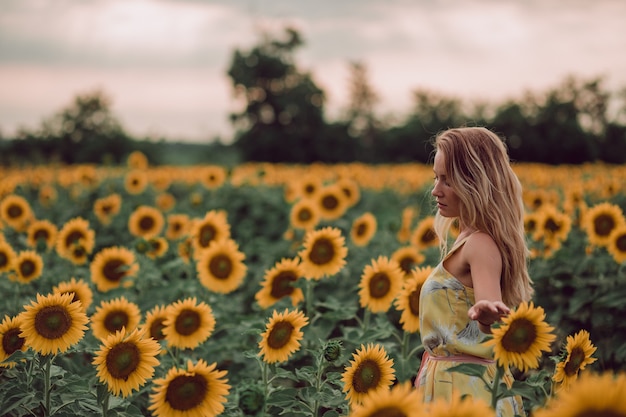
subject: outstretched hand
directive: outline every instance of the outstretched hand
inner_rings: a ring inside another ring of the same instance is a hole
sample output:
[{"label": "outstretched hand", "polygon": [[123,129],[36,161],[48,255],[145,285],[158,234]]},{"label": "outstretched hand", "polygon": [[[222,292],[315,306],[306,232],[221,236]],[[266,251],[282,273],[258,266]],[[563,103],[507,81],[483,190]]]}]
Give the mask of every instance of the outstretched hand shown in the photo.
[{"label": "outstretched hand", "polygon": [[500,320],[500,318],[509,314],[510,310],[503,302],[499,301],[480,300],[473,305],[468,311],[468,315],[470,319],[475,320],[484,325],[489,327],[494,323]]}]

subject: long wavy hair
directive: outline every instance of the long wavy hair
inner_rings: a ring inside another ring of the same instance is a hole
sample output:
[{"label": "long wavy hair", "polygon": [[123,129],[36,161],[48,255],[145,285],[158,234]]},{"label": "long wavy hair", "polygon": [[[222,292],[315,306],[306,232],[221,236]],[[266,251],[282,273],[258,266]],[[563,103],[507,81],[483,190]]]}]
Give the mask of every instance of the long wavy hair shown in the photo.
[{"label": "long wavy hair", "polygon": [[[503,302],[511,308],[531,299],[533,293],[532,282],[528,273],[528,259],[529,253],[524,230],[524,209],[521,183],[511,167],[506,146],[500,137],[484,127],[465,127],[446,130],[436,136],[433,143],[435,151],[443,154],[448,182],[461,201],[459,218],[460,224],[488,234],[492,237],[500,250],[502,258],[502,274],[500,283]],[[442,260],[448,252],[448,236],[452,223],[458,219],[442,217],[437,211],[435,218],[434,230],[439,238]]]}]

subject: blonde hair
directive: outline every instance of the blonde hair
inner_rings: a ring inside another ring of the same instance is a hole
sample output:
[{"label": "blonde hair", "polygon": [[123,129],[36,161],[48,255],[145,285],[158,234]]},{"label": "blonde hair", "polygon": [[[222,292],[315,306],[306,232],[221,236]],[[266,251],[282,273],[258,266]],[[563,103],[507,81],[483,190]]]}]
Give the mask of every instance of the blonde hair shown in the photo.
[{"label": "blonde hair", "polygon": [[[443,153],[448,182],[461,201],[459,219],[462,225],[489,234],[500,250],[502,258],[502,274],[500,283],[503,302],[511,308],[522,302],[529,301],[533,295],[532,282],[528,273],[528,250],[524,228],[524,209],[521,183],[511,167],[506,147],[499,136],[483,127],[464,127],[447,130],[437,135],[434,140],[435,151]],[[454,218],[446,218],[436,213],[434,228],[439,238],[442,259],[448,251],[447,237]]]}]

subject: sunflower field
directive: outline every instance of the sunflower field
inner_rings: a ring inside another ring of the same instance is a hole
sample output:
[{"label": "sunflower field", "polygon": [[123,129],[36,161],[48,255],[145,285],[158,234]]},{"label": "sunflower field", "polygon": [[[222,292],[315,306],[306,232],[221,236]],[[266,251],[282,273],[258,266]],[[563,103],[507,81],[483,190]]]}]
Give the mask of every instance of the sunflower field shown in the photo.
[{"label": "sunflower field", "polygon": [[[143,153],[133,152],[123,166],[88,165],[3,168],[0,197],[0,413],[4,416],[304,416],[445,415],[467,409],[466,415],[494,416],[496,400],[520,394],[529,415],[546,416],[592,415],[594,411],[626,416],[626,322],[626,286],[626,167],[595,164],[562,167],[518,163],[514,167],[524,187],[527,237],[531,251],[529,270],[536,291],[532,303],[521,305],[495,330],[490,341],[501,369],[510,366],[517,380],[512,384],[484,381],[494,398],[492,405],[465,399],[423,407],[413,384],[424,350],[419,336],[419,294],[422,283],[439,261],[438,241],[433,232],[432,166],[417,164],[387,165],[310,165],[244,164],[236,166],[151,166]],[[476,366],[460,364],[455,371],[474,375]]]}]

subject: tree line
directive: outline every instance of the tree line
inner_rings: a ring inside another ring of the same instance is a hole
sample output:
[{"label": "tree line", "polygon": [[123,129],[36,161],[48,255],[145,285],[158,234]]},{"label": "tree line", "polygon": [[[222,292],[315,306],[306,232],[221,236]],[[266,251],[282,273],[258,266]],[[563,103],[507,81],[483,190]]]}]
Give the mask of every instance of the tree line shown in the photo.
[{"label": "tree line", "polygon": [[584,80],[571,76],[558,85],[540,93],[529,92],[519,99],[511,99],[501,103],[468,103],[458,98],[423,89],[412,91],[412,106],[404,120],[391,122],[377,115],[378,95],[367,79],[367,67],[361,62],[350,62],[349,106],[338,120],[329,121],[325,113],[325,93],[315,82],[312,74],[298,67],[296,53],[304,44],[301,34],[291,27],[276,36],[264,35],[259,42],[248,50],[235,49],[227,72],[242,109],[229,115],[236,132],[228,146],[217,140],[197,145],[163,140],[156,142],[129,136],[112,113],[109,99],[100,91],[77,96],[72,104],[41,124],[37,130],[20,130],[15,138],[0,138],[0,163],[5,165],[19,163],[121,163],[130,152],[140,149],[155,163],[220,163],[229,164],[257,161],[281,163],[343,163],[347,162],[380,163],[429,162],[432,149],[430,142],[435,134],[448,127],[467,126],[486,126],[504,138],[514,161],[553,164],[578,164],[587,162],[626,163],[626,90],[615,93],[606,90],[602,76]]}]

